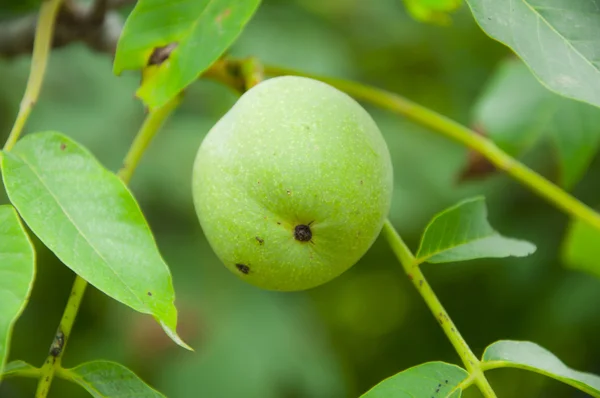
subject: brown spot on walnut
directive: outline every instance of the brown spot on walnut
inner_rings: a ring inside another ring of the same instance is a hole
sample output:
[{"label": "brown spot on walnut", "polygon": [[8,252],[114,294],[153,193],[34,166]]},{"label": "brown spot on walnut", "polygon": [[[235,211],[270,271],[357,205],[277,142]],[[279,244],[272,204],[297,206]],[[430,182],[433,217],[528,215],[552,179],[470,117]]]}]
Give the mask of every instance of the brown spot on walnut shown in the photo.
[{"label": "brown spot on walnut", "polygon": [[249,266],[243,264],[237,263],[239,264],[235,264],[238,270],[244,274],[248,274],[250,271],[250,270]]},{"label": "brown spot on walnut", "polygon": [[294,232],[294,238],[299,241],[302,242],[307,242],[311,241],[312,237],[312,232],[309,225],[300,224],[295,227]]}]

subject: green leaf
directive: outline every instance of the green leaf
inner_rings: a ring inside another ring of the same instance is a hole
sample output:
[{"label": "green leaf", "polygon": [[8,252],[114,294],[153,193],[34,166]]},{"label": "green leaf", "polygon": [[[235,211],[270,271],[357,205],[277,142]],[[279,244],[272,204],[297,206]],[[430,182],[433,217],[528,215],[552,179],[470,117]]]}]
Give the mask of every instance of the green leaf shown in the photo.
[{"label": "green leaf", "polygon": [[435,216],[426,229],[421,241],[420,247],[417,254],[417,262],[439,263],[470,260],[478,258],[493,257],[497,258],[510,256],[521,257],[532,254],[536,249],[534,245],[525,241],[503,237],[490,226],[487,220],[487,211],[484,197],[476,197],[465,200]]},{"label": "green leaf", "polygon": [[4,377],[6,376],[10,376],[18,374],[21,375],[26,375],[32,377],[39,377],[40,369],[33,366],[21,360],[15,360],[17,361],[12,361],[5,366],[3,371],[0,375]]},{"label": "green leaf", "polygon": [[551,102],[555,95],[542,86],[523,63],[515,59],[510,59],[501,63],[479,98],[474,108],[473,125],[491,139],[500,147],[511,155],[520,155],[534,145],[542,136],[543,131],[547,128],[554,107]]},{"label": "green leaf", "polygon": [[85,149],[64,135],[54,132],[45,132],[26,136],[16,144],[12,151],[4,153],[2,163],[4,182],[9,198],[33,232],[53,251],[62,262],[87,281],[108,295],[139,312],[153,315],[173,340],[182,346],[187,347],[176,335],[177,311],[174,305],[174,294],[170,272],[159,252],[149,227],[136,201],[124,183],[115,175],[107,170]]},{"label": "green leaf", "polygon": [[557,151],[560,168],[559,181],[563,187],[570,188],[578,182],[587,169],[600,144],[600,110],[588,104],[567,99],[550,92],[537,81],[525,64],[514,58],[502,63],[476,105],[474,115],[474,125],[503,149],[514,156],[521,155],[544,137],[550,137]]},{"label": "green leaf", "polygon": [[384,380],[367,392],[361,396],[364,398],[410,398],[421,397],[458,398],[462,396],[462,391],[459,385],[470,376],[467,371],[460,367],[442,362],[429,362],[411,368],[399,373]]},{"label": "green leaf", "polygon": [[600,60],[598,56],[598,47],[600,43],[600,0],[577,1],[567,0],[475,0],[467,0],[477,22],[488,35],[508,46],[529,66],[544,85],[561,95],[590,103],[600,107]]},{"label": "green leaf", "polygon": [[490,369],[504,367],[510,367],[528,370],[534,372],[547,376],[574,387],[595,397],[600,397],[600,377],[595,375],[574,370],[568,367],[553,354],[545,349],[536,344],[531,342],[509,341],[498,341],[487,347],[483,355],[482,364],[485,369]]},{"label": "green leaf", "polygon": [[600,259],[600,230],[582,221],[577,220],[571,222],[565,239],[563,244],[562,253],[562,258],[565,264],[570,268],[585,271],[600,278],[600,262],[597,260]]},{"label": "green leaf", "polygon": [[405,6],[413,18],[419,21],[443,25],[447,25],[452,21],[448,14],[458,9],[461,4],[462,0],[404,0]]},{"label": "green leaf", "polygon": [[220,57],[239,35],[258,7],[260,0],[181,0],[177,1],[157,0],[139,0],[126,22],[123,32],[118,44],[114,65],[114,72],[118,74],[127,69],[133,70],[146,68],[155,49],[171,45],[175,46],[166,60],[158,65],[156,70],[146,76],[137,94],[150,108],[162,106],[192,82],[215,61]]},{"label": "green leaf", "polygon": [[92,361],[80,365],[71,369],[63,369],[59,370],[58,376],[74,382],[86,389],[94,398],[119,398],[123,397],[134,398],[165,398],[165,396],[149,386],[129,369],[117,363],[108,361]]},{"label": "green leaf", "polygon": [[0,210],[0,342],[0,375],[1,375],[8,356],[12,331],[14,324],[26,306],[35,278],[35,255],[34,248],[14,208],[9,205],[1,205]]},{"label": "green leaf", "polygon": [[596,107],[562,98],[558,98],[557,105],[549,126],[551,137],[557,150],[560,167],[559,182],[562,186],[570,189],[582,178],[598,150],[600,143],[600,110]]}]

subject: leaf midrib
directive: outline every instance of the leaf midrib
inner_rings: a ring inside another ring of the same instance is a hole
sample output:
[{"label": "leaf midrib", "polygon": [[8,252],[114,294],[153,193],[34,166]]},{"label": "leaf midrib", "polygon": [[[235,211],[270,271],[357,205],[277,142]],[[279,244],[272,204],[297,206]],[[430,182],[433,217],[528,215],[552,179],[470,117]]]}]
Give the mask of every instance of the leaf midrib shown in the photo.
[{"label": "leaf midrib", "polygon": [[91,242],[88,238],[78,227],[70,215],[61,204],[57,197],[37,172],[35,168],[27,161],[25,157],[12,154],[26,164],[54,200],[58,207],[61,209],[63,213],[71,223],[84,239],[84,240],[93,251],[116,277],[123,285],[144,308],[152,313],[150,309],[135,293],[116,272],[110,264]]}]

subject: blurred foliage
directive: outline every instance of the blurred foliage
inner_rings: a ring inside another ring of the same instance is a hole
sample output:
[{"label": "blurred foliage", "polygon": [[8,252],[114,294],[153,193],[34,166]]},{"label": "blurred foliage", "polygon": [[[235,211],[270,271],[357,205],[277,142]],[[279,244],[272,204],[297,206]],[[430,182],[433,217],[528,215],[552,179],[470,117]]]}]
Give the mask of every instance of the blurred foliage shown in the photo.
[{"label": "blurred foliage", "polygon": [[[197,350],[192,354],[172,344],[152,319],[130,310],[91,288],[87,292],[64,360],[67,368],[87,360],[104,359],[122,362],[170,398],[198,397],[355,397],[384,378],[428,360],[460,361],[383,240],[379,239],[363,259],[343,276],[321,287],[302,293],[270,293],[244,284],[222,266],[204,239],[193,210],[190,182],[193,159],[203,136],[237,99],[230,90],[215,83],[200,81],[188,90],[185,101],[152,144],[131,184],[172,270],[181,318],[180,335]],[[491,223],[503,234],[532,241],[539,247],[535,255],[522,259],[477,260],[459,264],[424,266],[424,272],[475,353],[479,355],[488,344],[502,338],[534,341],[552,351],[571,368],[600,372],[599,316],[600,280],[562,266],[558,251],[568,223],[566,216],[504,175],[494,175],[484,181],[458,183],[458,177],[467,160],[465,149],[395,115],[368,106],[388,142],[395,169],[395,188],[391,219],[414,251],[425,224],[435,213],[465,197],[478,193],[486,195]],[[410,18],[400,0],[363,1],[359,0],[266,0],[232,50],[232,55],[255,55],[265,62],[312,72],[358,80],[398,92],[463,123],[468,123],[479,94],[509,51],[483,34],[464,6],[454,15],[451,28],[422,24]],[[113,77],[110,57],[76,44],[53,52],[42,94],[27,126],[27,131],[58,130],[87,146],[108,167],[116,171],[144,115],[141,103],[133,96],[140,79],[134,72]],[[75,276],[37,241],[39,270],[31,301],[16,326],[11,356],[40,366],[46,355]],[[527,372],[505,369],[490,372],[490,379],[500,397],[580,397],[571,388]],[[4,140],[13,122],[26,81],[30,57],[0,60],[0,132]],[[600,195],[600,162],[595,161],[573,192],[584,201],[594,204]],[[548,146],[541,144],[530,151],[524,161],[551,178],[556,174]],[[35,380],[7,379],[0,387],[1,398],[32,397]],[[57,380],[50,397],[87,397],[84,389]],[[478,393],[470,388],[464,396],[476,397]],[[0,203],[8,202],[0,193]]]}]

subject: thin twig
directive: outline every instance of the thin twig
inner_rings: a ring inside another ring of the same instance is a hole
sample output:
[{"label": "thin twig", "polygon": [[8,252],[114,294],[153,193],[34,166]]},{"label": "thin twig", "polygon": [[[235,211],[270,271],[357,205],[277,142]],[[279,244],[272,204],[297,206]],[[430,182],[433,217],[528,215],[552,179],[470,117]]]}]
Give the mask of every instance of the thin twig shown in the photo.
[{"label": "thin twig", "polygon": [[55,22],[58,10],[61,4],[61,0],[49,0],[42,3],[37,26],[30,72],[25,92],[21,102],[18,114],[15,122],[3,150],[8,151],[13,147],[21,134],[33,106],[37,100],[39,95],[45,73],[49,55],[50,46],[53,35]]}]

